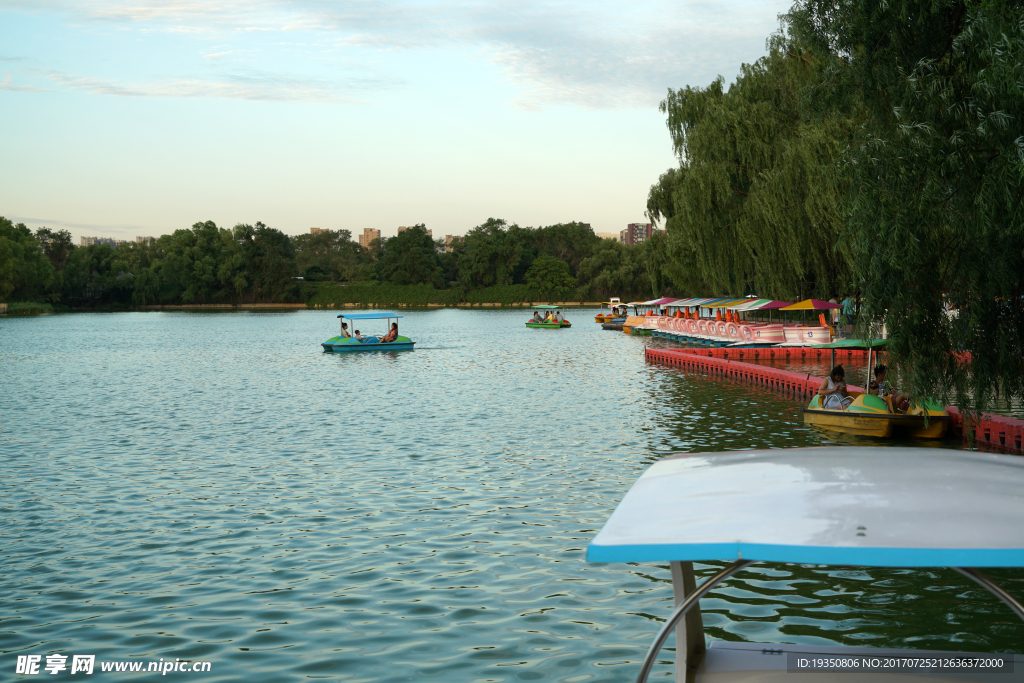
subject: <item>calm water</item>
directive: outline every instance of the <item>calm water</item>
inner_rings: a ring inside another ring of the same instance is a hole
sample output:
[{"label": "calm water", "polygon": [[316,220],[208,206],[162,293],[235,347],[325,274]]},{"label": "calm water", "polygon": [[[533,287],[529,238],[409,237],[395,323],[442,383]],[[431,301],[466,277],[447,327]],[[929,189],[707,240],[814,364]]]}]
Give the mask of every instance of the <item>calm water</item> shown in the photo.
[{"label": "calm water", "polygon": [[[751,387],[644,363],[642,339],[600,330],[590,311],[570,312],[572,330],[527,330],[520,311],[438,310],[406,313],[401,330],[419,341],[416,352],[332,356],[317,345],[338,329],[334,312],[77,314],[0,320],[0,545],[0,679],[13,679],[16,654],[95,654],[98,660],[206,660],[213,671],[189,676],[206,681],[327,679],[347,681],[629,681],[672,601],[667,565],[586,564],[585,546],[644,467],[673,452],[858,442],[803,426],[798,402]],[[769,565],[739,575],[702,602],[708,634],[717,639],[850,644],[1022,652],[1024,628],[1007,609],[951,572]],[[992,571],[1016,595],[1024,595],[1024,572]]]}]

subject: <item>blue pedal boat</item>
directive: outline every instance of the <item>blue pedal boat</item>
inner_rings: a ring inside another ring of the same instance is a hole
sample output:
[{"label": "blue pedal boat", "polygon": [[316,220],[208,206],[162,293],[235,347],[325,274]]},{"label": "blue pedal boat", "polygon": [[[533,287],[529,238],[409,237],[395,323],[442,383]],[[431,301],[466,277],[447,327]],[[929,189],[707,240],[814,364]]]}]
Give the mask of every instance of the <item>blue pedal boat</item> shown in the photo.
[{"label": "blue pedal boat", "polygon": [[[1024,655],[828,645],[706,641],[698,601],[716,585],[755,562],[770,562],[878,567],[948,567],[982,587],[1005,604],[991,609],[992,624],[1000,624],[1011,611],[1024,620],[1024,605],[977,568],[1024,566],[1024,460],[1021,456],[930,448],[820,447],[669,456],[649,467],[634,484],[586,550],[588,562],[669,562],[676,608],[663,625],[641,666],[636,681],[644,683],[671,631],[676,632],[675,679],[677,683],[860,682],[884,683],[942,681],[1007,683],[1024,681]],[[725,568],[697,587],[693,561],[729,561]]]},{"label": "blue pedal boat", "polygon": [[[340,335],[331,338],[321,344],[325,351],[342,352],[381,351],[396,351],[413,350],[415,342],[407,337],[398,335],[394,341],[383,343],[379,341],[384,335],[376,336],[363,336],[363,341],[357,340],[354,336],[350,337]],[[353,334],[355,321],[372,320],[386,320],[385,333],[390,329],[392,323],[403,317],[392,312],[381,312],[379,313],[362,313],[342,314],[337,316],[343,323],[347,320],[352,328],[349,332]]]}]

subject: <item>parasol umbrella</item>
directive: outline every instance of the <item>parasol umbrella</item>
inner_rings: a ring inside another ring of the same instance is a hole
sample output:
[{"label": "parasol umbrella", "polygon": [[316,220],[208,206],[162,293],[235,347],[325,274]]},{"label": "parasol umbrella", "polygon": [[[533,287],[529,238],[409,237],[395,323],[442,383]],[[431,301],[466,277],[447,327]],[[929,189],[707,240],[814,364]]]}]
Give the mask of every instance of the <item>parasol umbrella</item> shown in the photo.
[{"label": "parasol umbrella", "polygon": [[827,310],[841,308],[840,304],[835,304],[815,299],[808,299],[779,309],[785,311],[792,310]]},{"label": "parasol umbrella", "polygon": [[815,299],[808,299],[792,305],[779,309],[783,311],[798,310],[802,311],[807,310],[825,310],[842,308],[837,304],[833,304],[828,302]]},{"label": "parasol umbrella", "polygon": [[789,302],[774,300],[764,304],[757,307],[757,310],[769,310],[769,322],[771,322],[771,309],[779,309],[793,305]]}]

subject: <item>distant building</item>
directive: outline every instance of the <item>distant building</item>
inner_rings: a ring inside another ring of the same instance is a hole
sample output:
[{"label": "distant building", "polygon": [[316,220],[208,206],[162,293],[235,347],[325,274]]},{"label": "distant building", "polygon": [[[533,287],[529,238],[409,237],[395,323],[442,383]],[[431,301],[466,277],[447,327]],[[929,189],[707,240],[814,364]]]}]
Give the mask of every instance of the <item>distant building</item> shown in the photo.
[{"label": "distant building", "polygon": [[330,231],[328,229],[324,229],[317,227],[311,227],[310,230],[310,234],[313,234],[326,233]]},{"label": "distant building", "polygon": [[135,241],[139,244],[153,244],[155,241],[155,237],[149,236],[136,236]]},{"label": "distant building", "polygon": [[360,246],[366,249],[369,249],[373,241],[380,239],[380,230],[371,228],[364,228],[363,233],[358,239]]},{"label": "distant building", "polygon": [[[399,234],[407,229],[408,229],[416,226],[399,226],[398,228],[398,232]],[[426,232],[428,236],[432,236],[432,231],[428,229]]]},{"label": "distant building", "polygon": [[664,231],[654,229],[652,223],[630,223],[626,229],[620,232],[619,237],[620,242],[626,245],[634,245],[642,243],[656,232],[662,232]]},{"label": "distant building", "polygon": [[445,252],[451,252],[454,247],[453,242],[461,238],[459,236],[447,235],[445,237]]},{"label": "distant building", "polygon": [[81,247],[105,244],[112,248],[120,244],[125,243],[125,240],[119,240],[107,237],[81,237]]},{"label": "distant building", "polygon": [[601,232],[596,234],[596,236],[603,239],[611,239],[616,240],[620,239],[620,235],[615,233]]}]

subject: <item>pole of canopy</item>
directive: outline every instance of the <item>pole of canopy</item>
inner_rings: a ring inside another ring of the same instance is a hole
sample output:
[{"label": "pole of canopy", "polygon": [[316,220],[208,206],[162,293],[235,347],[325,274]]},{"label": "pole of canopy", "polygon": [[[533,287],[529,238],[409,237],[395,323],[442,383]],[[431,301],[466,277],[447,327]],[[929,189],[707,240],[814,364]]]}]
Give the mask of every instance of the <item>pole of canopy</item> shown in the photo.
[{"label": "pole of canopy", "polygon": [[866,390],[869,391],[871,381],[872,367],[872,363],[873,347],[871,339],[868,339],[867,342],[868,346],[867,367],[867,377],[868,377]]}]

